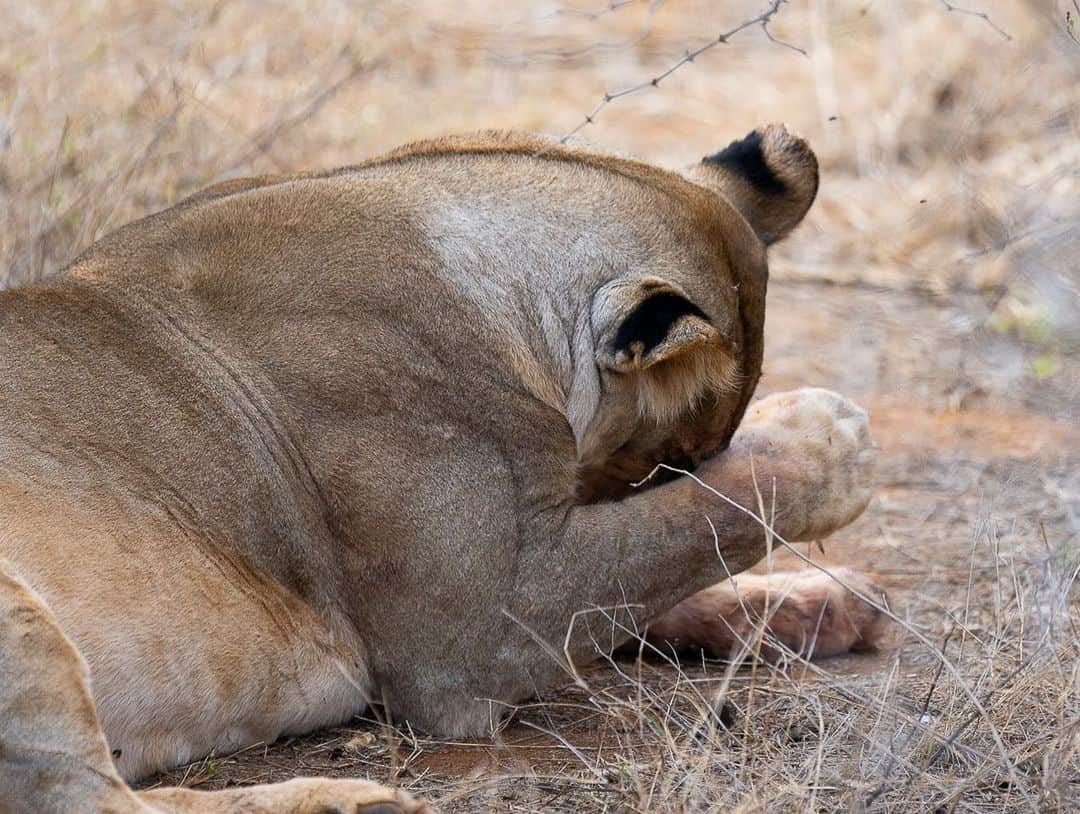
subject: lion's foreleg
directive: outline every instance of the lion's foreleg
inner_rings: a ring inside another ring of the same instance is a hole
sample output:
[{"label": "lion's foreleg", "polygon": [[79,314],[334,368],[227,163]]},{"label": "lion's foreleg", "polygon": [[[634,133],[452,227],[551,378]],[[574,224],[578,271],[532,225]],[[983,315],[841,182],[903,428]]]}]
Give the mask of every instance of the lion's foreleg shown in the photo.
[{"label": "lion's foreleg", "polygon": [[[818,539],[852,521],[868,503],[875,450],[866,413],[851,402],[827,390],[807,389],[764,399],[753,406],[728,450],[703,463],[692,477],[684,477],[617,502],[573,507],[562,521],[556,545],[536,554],[546,560],[530,567],[540,583],[552,577],[562,580],[563,590],[572,587],[577,606],[569,612],[628,604],[637,624],[655,618],[692,593],[755,565],[766,552],[767,533],[758,516],[763,506],[766,523],[789,541]],[[588,633],[583,625],[569,637],[573,649],[585,654],[595,651],[595,624]],[[549,618],[549,630],[559,626],[554,618]]]}]

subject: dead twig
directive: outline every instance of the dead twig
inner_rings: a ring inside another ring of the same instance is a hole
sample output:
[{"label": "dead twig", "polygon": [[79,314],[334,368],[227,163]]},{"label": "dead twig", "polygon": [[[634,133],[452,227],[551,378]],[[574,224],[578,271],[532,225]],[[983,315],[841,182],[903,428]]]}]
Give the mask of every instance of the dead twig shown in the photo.
[{"label": "dead twig", "polygon": [[[344,87],[362,75],[371,73],[379,67],[379,62],[361,60],[354,63],[348,72],[333,82],[325,85],[317,85],[317,90],[296,110],[280,117],[265,128],[262,133],[252,139],[252,147],[233,162],[228,172],[233,171],[268,153],[275,141],[285,132],[309,120]],[[341,59],[348,57],[348,52],[342,52]]]},{"label": "dead twig", "polygon": [[942,6],[948,11],[970,16],[982,19],[985,23],[1006,40],[1010,41],[1014,38],[996,23],[986,12],[977,11],[957,6],[947,0],[939,0]]}]

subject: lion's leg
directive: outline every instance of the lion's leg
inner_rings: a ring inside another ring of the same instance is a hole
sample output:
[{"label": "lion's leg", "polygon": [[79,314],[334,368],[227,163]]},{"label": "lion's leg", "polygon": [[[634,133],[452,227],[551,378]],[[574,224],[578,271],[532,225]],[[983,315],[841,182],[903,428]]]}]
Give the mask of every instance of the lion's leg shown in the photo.
[{"label": "lion's leg", "polygon": [[354,779],[299,778],[285,782],[208,792],[173,787],[139,792],[139,797],[156,810],[184,814],[225,814],[242,811],[246,814],[363,814],[432,814],[432,809],[407,794],[370,781]]},{"label": "lion's leg", "polygon": [[[420,670],[399,669],[392,674],[395,712],[420,728],[457,735],[485,733],[497,718],[504,702],[514,702],[566,676],[564,655],[580,666],[631,638],[633,626],[658,617],[695,592],[756,564],[766,552],[766,535],[757,520],[739,507],[757,508],[755,480],[770,503],[776,481],[776,532],[791,541],[819,539],[856,518],[868,503],[874,451],[866,413],[846,399],[827,391],[811,390],[763,400],[754,407],[728,449],[701,464],[695,477],[740,505],[735,507],[690,477],[682,477],[615,501],[583,505],[560,503],[515,527],[516,560],[513,583],[495,595],[486,613],[475,615],[472,627],[455,631],[452,661],[444,659],[438,672],[428,663],[426,682],[419,683]],[[484,585],[474,591],[481,599],[489,595]],[[430,692],[437,681],[441,693]]]},{"label": "lion's leg", "polygon": [[[752,406],[728,450],[704,462],[691,478],[684,477],[614,502],[573,507],[568,514],[560,516],[556,548],[537,548],[537,561],[526,567],[537,583],[531,595],[553,595],[558,589],[566,593],[573,578],[572,594],[580,604],[570,612],[629,604],[636,620],[654,619],[695,592],[756,564],[765,553],[766,536],[761,524],[742,507],[757,512],[760,497],[776,532],[790,541],[819,539],[854,520],[868,504],[875,451],[866,413],[848,400],[824,390],[808,389],[765,398]],[[571,654],[585,658],[596,651],[595,628],[579,618],[570,638]],[[595,552],[602,545],[605,569],[581,568],[582,552]],[[565,615],[532,628],[566,632],[568,622]]]},{"label": "lion's leg", "polygon": [[649,625],[645,639],[664,652],[700,649],[720,658],[741,658],[758,654],[769,660],[788,652],[821,659],[855,650],[875,649],[887,633],[887,617],[848,590],[846,585],[879,602],[885,594],[868,576],[841,567],[828,574],[815,570],[758,575],[744,574],[702,590],[673,607]]},{"label": "lion's leg", "polygon": [[7,812],[137,812],[145,809],[116,774],[89,690],[87,666],[40,597],[16,575],[9,563],[0,559],[0,810]]},{"label": "lion's leg", "polygon": [[200,792],[177,787],[134,793],[115,771],[90,691],[87,666],[42,599],[16,575],[9,563],[0,559],[0,811],[69,814],[100,812],[119,814],[244,811],[253,814],[331,814],[401,814],[428,810],[407,795],[366,780],[312,778],[215,792]]}]

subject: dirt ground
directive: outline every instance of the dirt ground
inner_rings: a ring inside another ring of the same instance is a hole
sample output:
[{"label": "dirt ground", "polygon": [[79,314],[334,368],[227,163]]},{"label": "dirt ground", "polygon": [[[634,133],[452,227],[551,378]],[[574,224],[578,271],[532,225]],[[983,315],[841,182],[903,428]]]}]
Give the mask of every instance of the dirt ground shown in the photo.
[{"label": "dirt ground", "polygon": [[[758,24],[732,35],[659,83],[605,104],[580,135],[661,163],[687,164],[765,121],[786,120],[807,136],[822,160],[822,192],[805,226],[773,252],[763,393],[812,384],[837,389],[867,405],[882,453],[877,496],[859,521],[803,556],[877,573],[888,590],[891,609],[906,622],[882,652],[821,662],[735,668],[707,661],[601,660],[583,678],[521,707],[492,740],[450,744],[373,720],[201,761],[151,781],[208,788],[310,775],[364,776],[415,790],[449,811],[928,811],[1073,810],[1080,800],[1080,615],[1075,586],[1080,552],[1080,47],[1072,0],[945,3],[913,0],[816,0],[782,5],[766,32]],[[34,280],[59,268],[98,236],[212,181],[239,175],[346,164],[414,138],[482,127],[515,127],[564,134],[579,127],[604,94],[657,76],[687,53],[760,13],[767,3],[652,2],[500,3],[495,0],[372,2],[263,3],[247,0],[145,4],[129,0],[0,2],[0,285]],[[803,567],[794,553],[779,551],[775,568]]]}]

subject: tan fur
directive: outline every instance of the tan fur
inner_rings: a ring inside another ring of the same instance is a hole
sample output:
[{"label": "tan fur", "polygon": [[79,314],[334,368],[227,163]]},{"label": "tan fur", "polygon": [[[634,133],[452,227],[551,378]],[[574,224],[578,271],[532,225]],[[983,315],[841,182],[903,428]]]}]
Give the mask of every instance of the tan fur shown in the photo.
[{"label": "tan fur", "polygon": [[[357,166],[327,173],[228,181],[105,237],[53,281],[0,294],[0,553],[65,652],[19,679],[31,698],[68,682],[73,706],[45,712],[54,728],[75,727],[94,753],[97,776],[130,803],[119,782],[208,754],[348,720],[378,696],[397,720],[448,736],[483,734],[493,713],[559,677],[560,669],[535,639],[562,640],[575,610],[631,601],[654,617],[724,575],[705,514],[712,518],[727,569],[740,572],[761,558],[763,537],[753,523],[685,478],[635,492],[629,484],[663,461],[685,462],[725,494],[752,505],[751,452],[758,477],[777,477],[780,533],[793,540],[822,536],[858,515],[867,502],[871,446],[864,413],[836,395],[812,390],[763,402],[735,435],[760,373],[766,270],[761,231],[771,211],[758,200],[744,210],[723,194],[739,184],[714,167],[697,182],[641,163],[519,134],[481,134],[413,145]],[[322,788],[299,783],[265,793],[286,800],[324,799]],[[0,763],[17,750],[13,735],[32,719],[18,712],[18,726],[0,723]],[[88,781],[56,779],[48,793],[89,794]],[[592,652],[587,636],[575,634],[566,652],[579,659]],[[154,799],[179,804],[182,792],[162,792]],[[23,661],[8,659],[3,670],[18,675]],[[773,203],[788,214],[806,201]],[[105,741],[116,769],[103,765]]]},{"label": "tan fur", "polygon": [[772,125],[749,134],[760,136],[763,159],[767,169],[785,189],[784,194],[778,194],[753,182],[748,177],[730,172],[722,165],[711,164],[709,158],[691,168],[688,175],[693,179],[715,185],[743,213],[763,242],[770,244],[784,237],[800,222],[815,199],[819,181],[818,166],[816,158],[805,141],[782,127]]},{"label": "tan fur", "polygon": [[858,650],[870,650],[882,646],[888,633],[888,618],[879,610],[848,590],[847,585],[877,603],[885,602],[884,591],[869,578],[844,567],[828,571],[776,572],[762,575],[746,574],[709,587],[683,601],[649,625],[646,638],[663,652],[702,649],[719,658],[743,658],[758,654],[772,661],[790,654],[823,658]]},{"label": "tan fur", "polygon": [[738,390],[738,364],[736,359],[723,352],[712,352],[707,348],[696,348],[652,366],[638,374],[638,414],[644,419],[652,419],[658,422],[672,422],[688,411],[694,411],[706,398],[723,396]]},{"label": "tan fur", "polygon": [[331,780],[316,778],[209,793],[173,787],[133,793],[116,773],[96,715],[88,681],[88,668],[40,597],[15,574],[10,563],[0,559],[0,721],[4,721],[0,737],[0,812],[6,814],[56,812],[60,814],[187,814],[207,814],[242,811],[251,814],[325,814],[339,810],[343,814],[424,814],[430,810],[407,795],[364,780]]}]

